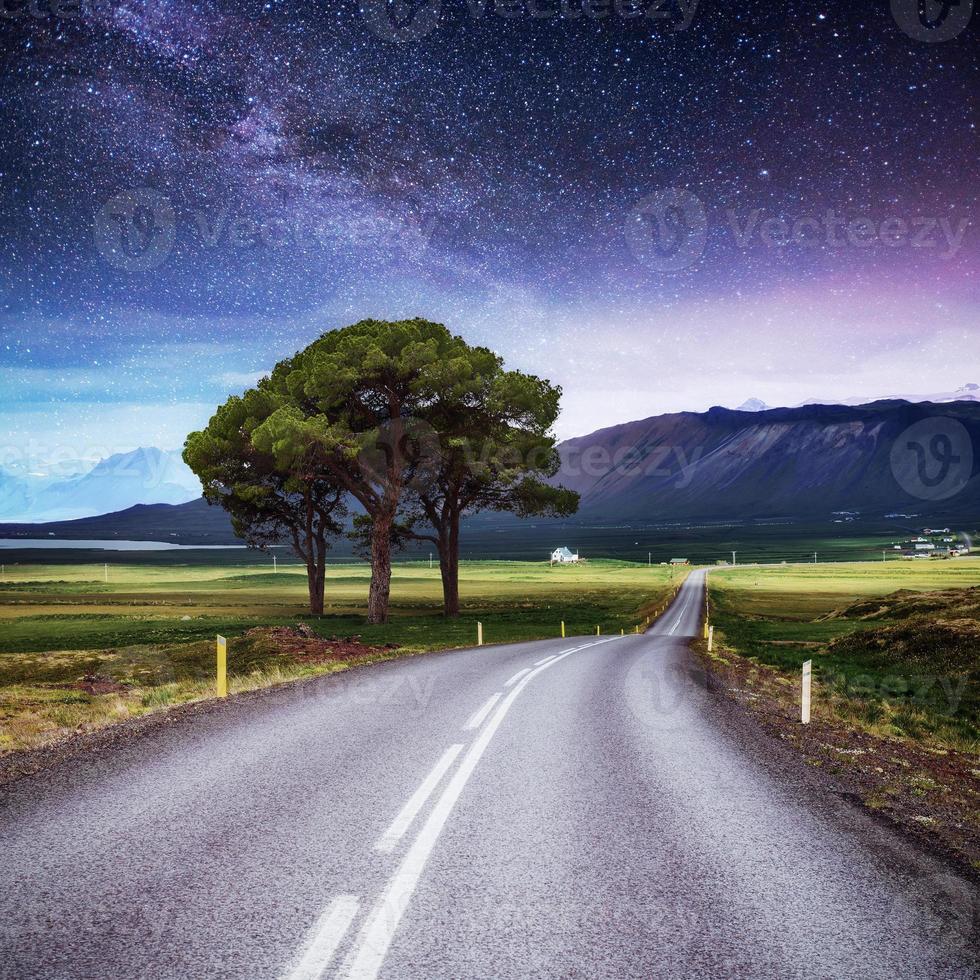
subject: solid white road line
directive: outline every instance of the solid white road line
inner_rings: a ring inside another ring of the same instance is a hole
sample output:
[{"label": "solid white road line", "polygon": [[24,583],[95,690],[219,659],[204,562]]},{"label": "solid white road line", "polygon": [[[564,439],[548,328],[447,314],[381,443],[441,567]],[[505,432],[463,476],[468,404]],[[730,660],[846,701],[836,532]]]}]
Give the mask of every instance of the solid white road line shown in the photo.
[{"label": "solid white road line", "polygon": [[324,912],[312,933],[306,949],[294,968],[285,975],[286,980],[319,980],[323,975],[330,961],[350,926],[359,908],[359,901],[356,896],[342,895],[334,899]]},{"label": "solid white road line", "polygon": [[453,744],[442,756],[416,791],[410,798],[375,845],[374,850],[383,853],[390,853],[396,846],[443,777],[464,747],[463,744]]},{"label": "solid white road line", "polygon": [[541,666],[546,663],[547,663],[553,659],[555,655],[551,655],[546,657],[541,660],[537,661],[534,666]]},{"label": "solid white road line", "polygon": [[502,693],[495,693],[488,698],[487,702],[476,711],[467,721],[463,726],[464,730],[472,731],[480,727],[483,723],[497,702],[502,697]]},{"label": "solid white road line", "polygon": [[524,668],[515,674],[504,683],[504,688],[510,687],[517,683],[522,678],[531,672],[531,668]]},{"label": "solid white road line", "polygon": [[503,719],[518,696],[533,678],[573,652],[620,638],[608,637],[564,652],[549,662],[528,673],[507,695],[469,749],[430,813],[421,830],[359,932],[358,938],[345,962],[342,975],[350,980],[374,980],[379,972],[401,919],[409,903],[437,839],[462,791]]},{"label": "solid white road line", "polygon": [[[674,623],[668,632],[668,635],[673,635],[682,621],[687,612],[691,602],[690,596],[684,598],[682,606],[677,611]],[[684,589],[688,588],[686,585]]]}]

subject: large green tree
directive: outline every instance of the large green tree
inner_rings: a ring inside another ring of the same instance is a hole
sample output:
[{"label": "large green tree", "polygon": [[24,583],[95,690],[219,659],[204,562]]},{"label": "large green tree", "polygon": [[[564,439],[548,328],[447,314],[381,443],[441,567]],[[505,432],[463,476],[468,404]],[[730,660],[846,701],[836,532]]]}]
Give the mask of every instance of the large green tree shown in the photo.
[{"label": "large green tree", "polygon": [[[417,504],[412,522],[416,537],[434,542],[439,555],[446,617],[459,615],[459,561],[461,517],[484,510],[511,511],[520,516],[567,516],[577,511],[579,494],[544,481],[557,473],[560,463],[551,429],[558,413],[561,389],[537,377],[503,369],[502,359],[484,348],[471,348],[466,358],[460,358],[454,366],[452,380],[428,408],[424,420],[440,436],[422,463],[413,493]],[[432,529],[431,535],[417,529],[423,522]]]},{"label": "large green tree", "polygon": [[259,386],[278,406],[253,433],[253,442],[282,468],[289,469],[297,457],[310,460],[329,482],[335,482],[359,502],[370,521],[371,580],[368,604],[368,620],[376,624],[387,620],[390,588],[392,539],[397,532],[397,514],[437,453],[438,432],[425,423],[438,399],[446,397],[473,350],[441,325],[420,319],[393,322],[368,320],[325,334],[290,359],[282,361]]},{"label": "large green tree", "polygon": [[311,614],[323,613],[326,561],[329,539],[342,531],[343,490],[315,467],[313,454],[295,454],[286,466],[255,446],[251,435],[278,406],[261,387],[234,397],[218,408],[205,429],[188,434],[183,454],[185,462],[201,480],[207,502],[221,506],[230,514],[235,532],[251,547],[266,548],[288,539],[306,567]]}]

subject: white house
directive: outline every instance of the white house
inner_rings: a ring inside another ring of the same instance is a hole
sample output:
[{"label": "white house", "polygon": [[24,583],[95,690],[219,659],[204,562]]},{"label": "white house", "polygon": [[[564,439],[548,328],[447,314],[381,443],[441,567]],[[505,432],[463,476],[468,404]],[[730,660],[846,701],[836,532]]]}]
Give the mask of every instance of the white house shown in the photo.
[{"label": "white house", "polygon": [[573,554],[567,547],[563,546],[555,549],[551,554],[550,561],[551,564],[558,563],[574,563],[579,561],[579,556],[577,552]]}]

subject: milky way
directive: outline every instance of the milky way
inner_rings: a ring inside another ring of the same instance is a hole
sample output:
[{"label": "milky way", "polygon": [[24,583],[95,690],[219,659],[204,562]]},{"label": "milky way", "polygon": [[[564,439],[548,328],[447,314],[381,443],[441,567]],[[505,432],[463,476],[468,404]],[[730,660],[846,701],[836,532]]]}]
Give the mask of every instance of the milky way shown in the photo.
[{"label": "milky way", "polygon": [[[442,5],[158,2],[35,3],[7,0],[0,36],[3,49],[0,266],[4,435],[67,433],[84,419],[89,438],[136,405],[173,414],[157,421],[162,439],[320,331],[365,316],[426,315],[503,351],[510,362],[563,382],[577,426],[668,408],[701,407],[736,374],[747,396],[813,368],[812,385],[833,386],[828,344],[853,386],[881,382],[906,365],[894,387],[914,391],[917,373],[934,386],[942,370],[977,362],[978,267],[977,28],[968,4],[888,4],[592,2],[584,15],[581,0],[490,5],[443,0]],[[665,259],[664,241],[683,232],[684,248]],[[715,380],[698,386],[698,361]]]}]

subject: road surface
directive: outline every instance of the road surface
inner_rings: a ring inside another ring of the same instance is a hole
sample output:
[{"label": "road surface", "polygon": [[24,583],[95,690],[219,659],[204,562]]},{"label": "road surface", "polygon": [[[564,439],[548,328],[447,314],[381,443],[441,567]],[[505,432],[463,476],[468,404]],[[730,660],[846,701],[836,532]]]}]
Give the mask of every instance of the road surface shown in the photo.
[{"label": "road surface", "polygon": [[204,977],[308,978],[749,977],[976,977],[976,894],[964,880],[814,781],[782,747],[700,683],[685,643],[699,629],[704,574],[694,573],[667,614],[644,636],[576,638],[467,650],[390,662],[217,705],[8,786],[0,796],[0,976],[69,978]]}]

